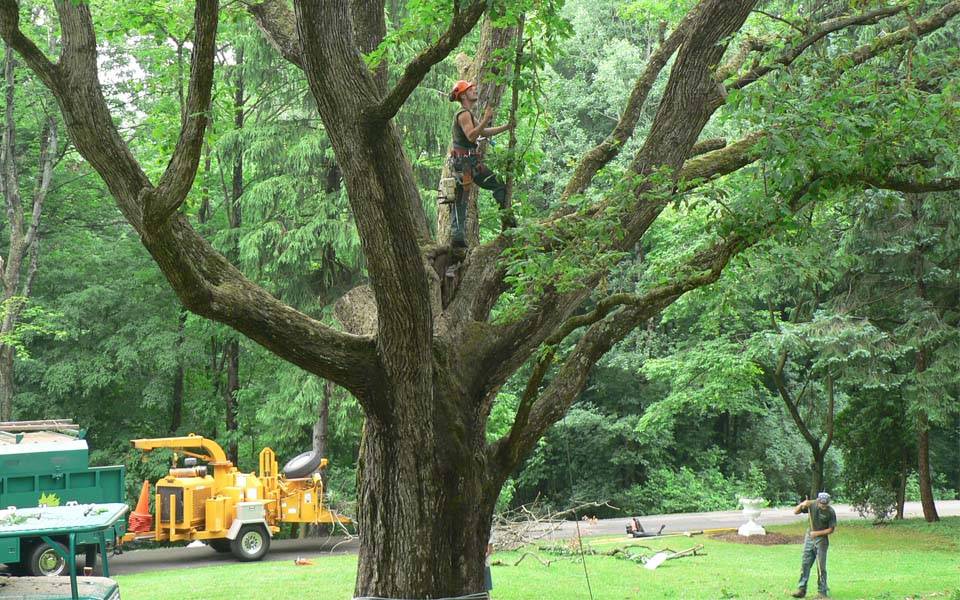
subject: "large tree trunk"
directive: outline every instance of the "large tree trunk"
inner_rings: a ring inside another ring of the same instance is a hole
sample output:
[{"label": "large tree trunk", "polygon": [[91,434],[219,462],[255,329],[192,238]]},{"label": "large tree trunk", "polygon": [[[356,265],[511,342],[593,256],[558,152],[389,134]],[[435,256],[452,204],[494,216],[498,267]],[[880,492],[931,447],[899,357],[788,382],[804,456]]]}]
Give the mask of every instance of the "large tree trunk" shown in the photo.
[{"label": "large tree trunk", "polygon": [[414,410],[397,411],[389,423],[368,417],[365,423],[360,454],[359,520],[362,542],[355,595],[394,598],[454,597],[483,591],[483,564],[499,482],[495,486],[487,476],[483,457],[485,445],[483,427],[475,421],[463,422],[459,399],[442,396],[435,392],[432,411],[426,413]]}]

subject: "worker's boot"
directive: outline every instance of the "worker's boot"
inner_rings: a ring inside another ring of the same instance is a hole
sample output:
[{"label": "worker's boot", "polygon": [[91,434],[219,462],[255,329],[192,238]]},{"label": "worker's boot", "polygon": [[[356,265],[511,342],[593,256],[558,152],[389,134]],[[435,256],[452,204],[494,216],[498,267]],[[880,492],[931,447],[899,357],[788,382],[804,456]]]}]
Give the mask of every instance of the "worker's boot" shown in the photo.
[{"label": "worker's boot", "polygon": [[797,598],[804,598],[806,594],[806,590],[801,588],[791,594],[792,597]]}]

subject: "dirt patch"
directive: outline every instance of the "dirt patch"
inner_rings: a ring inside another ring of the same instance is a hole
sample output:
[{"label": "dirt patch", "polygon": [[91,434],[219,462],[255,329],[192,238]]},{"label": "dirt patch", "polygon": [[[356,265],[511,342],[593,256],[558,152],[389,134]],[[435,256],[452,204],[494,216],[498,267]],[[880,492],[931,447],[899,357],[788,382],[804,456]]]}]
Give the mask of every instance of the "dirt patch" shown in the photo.
[{"label": "dirt patch", "polygon": [[801,535],[787,535],[775,533],[768,533],[765,535],[745,536],[741,536],[736,533],[729,533],[711,536],[715,540],[745,544],[760,545],[802,544],[804,537]]}]

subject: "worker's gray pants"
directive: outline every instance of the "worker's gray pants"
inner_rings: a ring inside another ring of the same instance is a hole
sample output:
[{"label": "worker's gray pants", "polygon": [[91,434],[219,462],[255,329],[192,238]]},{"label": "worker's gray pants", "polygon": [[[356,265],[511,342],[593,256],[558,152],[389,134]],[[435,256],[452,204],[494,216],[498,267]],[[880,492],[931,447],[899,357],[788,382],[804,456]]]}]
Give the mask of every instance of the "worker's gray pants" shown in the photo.
[{"label": "worker's gray pants", "polygon": [[827,552],[829,545],[829,538],[826,536],[812,538],[808,532],[804,539],[801,574],[798,586],[799,589],[806,590],[810,574],[811,568],[815,561],[818,563],[818,590],[821,595],[828,595],[826,561],[827,563]]}]

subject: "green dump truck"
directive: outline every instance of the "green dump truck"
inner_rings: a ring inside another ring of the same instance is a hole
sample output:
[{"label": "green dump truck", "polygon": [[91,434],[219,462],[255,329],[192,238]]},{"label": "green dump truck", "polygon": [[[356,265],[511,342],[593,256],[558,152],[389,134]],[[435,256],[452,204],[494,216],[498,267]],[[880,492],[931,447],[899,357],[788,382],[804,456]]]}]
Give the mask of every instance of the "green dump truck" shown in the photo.
[{"label": "green dump truck", "polygon": [[[123,465],[94,467],[89,466],[89,450],[82,431],[70,421],[21,421],[17,422],[0,422],[0,510],[9,507],[25,508],[39,506],[41,496],[54,497],[62,505],[74,502],[81,504],[124,503],[125,499],[124,481],[125,469]],[[19,540],[17,544],[0,545],[0,561],[17,573],[38,576],[64,575],[66,565],[62,556],[43,539],[27,537]],[[95,562],[99,543],[96,535],[80,535],[76,541],[77,551],[85,554],[88,566]],[[106,536],[110,542],[123,535],[126,529],[125,517],[114,524],[112,533]],[[50,540],[65,549],[68,541],[54,537]]]}]

